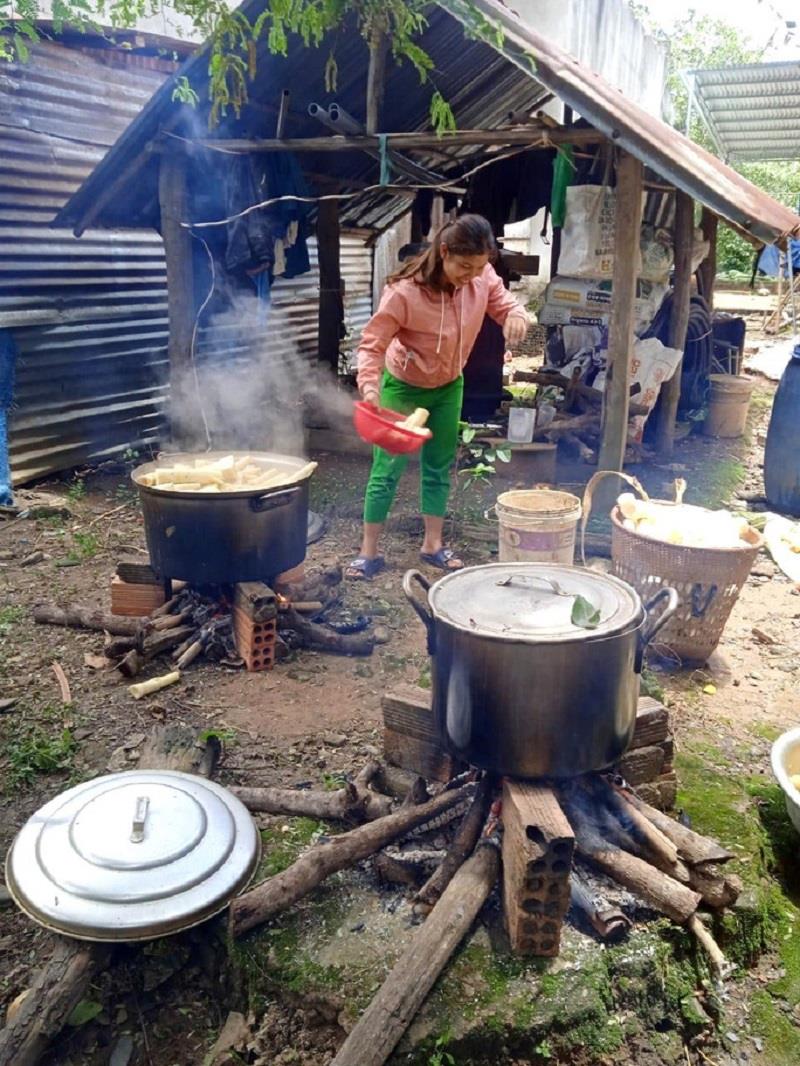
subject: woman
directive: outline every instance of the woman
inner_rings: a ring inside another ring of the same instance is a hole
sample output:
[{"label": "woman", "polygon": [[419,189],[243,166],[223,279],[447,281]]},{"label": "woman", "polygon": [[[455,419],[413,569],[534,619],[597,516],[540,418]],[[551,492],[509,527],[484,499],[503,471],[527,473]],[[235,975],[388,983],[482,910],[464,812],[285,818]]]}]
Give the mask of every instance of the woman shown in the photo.
[{"label": "woman", "polygon": [[[428,249],[407,263],[388,280],[378,310],[365,327],[358,353],[358,386],[364,401],[406,414],[421,406],[430,412],[427,425],[434,436],[422,447],[420,462],[420,492],[425,531],[421,551],[422,562],[449,572],[463,565],[451,549],[444,546],[442,536],[450,485],[450,475],[456,452],[463,391],[462,372],[486,314],[502,325],[506,344],[513,345],[523,340],[529,325],[527,313],[505,288],[489,262],[497,250],[491,227],[480,215],[465,215],[441,228]],[[348,568],[348,576],[368,580],[384,568],[385,562],[379,551],[380,536],[408,458],[376,448],[366,492],[361,552]]]}]

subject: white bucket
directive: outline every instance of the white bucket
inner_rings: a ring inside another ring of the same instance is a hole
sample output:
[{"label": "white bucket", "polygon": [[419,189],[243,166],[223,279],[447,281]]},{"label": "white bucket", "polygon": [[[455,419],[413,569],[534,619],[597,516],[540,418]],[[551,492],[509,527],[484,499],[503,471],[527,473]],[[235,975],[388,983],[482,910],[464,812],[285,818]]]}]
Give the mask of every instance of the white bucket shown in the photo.
[{"label": "white bucket", "polygon": [[511,406],[508,413],[508,430],[507,437],[509,442],[516,443],[531,443],[532,441],[536,418],[536,410],[532,408],[516,407]]},{"label": "white bucket", "polygon": [[578,497],[563,491],[544,489],[508,491],[498,497],[495,508],[499,524],[498,558],[500,562],[546,562],[572,565],[574,558],[576,528],[582,512],[581,502]]}]

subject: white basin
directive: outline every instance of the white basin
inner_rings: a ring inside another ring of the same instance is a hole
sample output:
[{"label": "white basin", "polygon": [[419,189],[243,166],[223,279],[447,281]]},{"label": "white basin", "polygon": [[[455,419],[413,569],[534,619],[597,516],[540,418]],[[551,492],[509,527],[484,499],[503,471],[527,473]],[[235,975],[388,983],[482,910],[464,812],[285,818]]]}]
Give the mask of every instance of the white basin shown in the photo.
[{"label": "white basin", "polygon": [[796,727],[782,735],[773,744],[771,756],[771,760],[773,771],[785,795],[786,808],[790,818],[796,829],[800,832],[800,791],[791,784],[790,776],[796,774],[800,774],[800,727]]}]

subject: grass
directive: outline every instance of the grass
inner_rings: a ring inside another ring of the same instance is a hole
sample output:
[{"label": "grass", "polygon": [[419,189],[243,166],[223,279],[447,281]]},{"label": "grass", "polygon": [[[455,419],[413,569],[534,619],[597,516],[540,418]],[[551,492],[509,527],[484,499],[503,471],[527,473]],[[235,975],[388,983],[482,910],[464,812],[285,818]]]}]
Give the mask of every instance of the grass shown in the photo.
[{"label": "grass", "polygon": [[82,479],[78,478],[72,484],[66,494],[68,501],[73,504],[78,502],[85,498],[86,494],[86,487],[85,483]]},{"label": "grass", "polygon": [[56,735],[49,735],[39,727],[35,727],[25,734],[13,737],[7,747],[9,770],[7,785],[9,789],[30,785],[39,773],[50,773],[71,769],[76,745],[75,740],[70,730],[65,728]]},{"label": "grass", "polygon": [[24,616],[24,612],[23,608],[15,606],[7,606],[0,609],[0,637],[7,636],[14,624],[22,620]]},{"label": "grass", "polygon": [[100,540],[96,534],[89,532],[76,532],[72,534],[73,542],[73,546],[68,555],[68,560],[72,562],[81,562],[86,561],[96,556],[100,549]]}]

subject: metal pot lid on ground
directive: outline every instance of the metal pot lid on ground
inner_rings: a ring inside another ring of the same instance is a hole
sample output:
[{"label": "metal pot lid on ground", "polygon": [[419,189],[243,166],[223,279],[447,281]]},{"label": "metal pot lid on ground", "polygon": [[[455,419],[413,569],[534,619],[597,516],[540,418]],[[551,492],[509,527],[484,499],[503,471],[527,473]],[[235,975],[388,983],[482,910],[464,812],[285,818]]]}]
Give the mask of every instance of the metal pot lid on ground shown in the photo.
[{"label": "metal pot lid on ground", "polygon": [[[642,603],[636,591],[624,582],[612,576],[576,567],[534,563],[496,563],[460,570],[439,580],[431,587],[428,597],[430,609],[437,620],[471,633],[510,640],[562,641],[605,638],[635,628],[644,618]],[[573,621],[574,600],[580,596],[598,615],[591,626]]]},{"label": "metal pot lid on ground", "polygon": [[6,860],[6,883],[15,901],[28,916],[48,928],[80,939],[104,941],[136,941],[154,938],[198,924],[224,908],[250,881],[260,857],[260,838],[246,807],[226,789],[199,776],[172,771],[136,771],[106,775],[61,793],[32,816],[17,835]]}]

